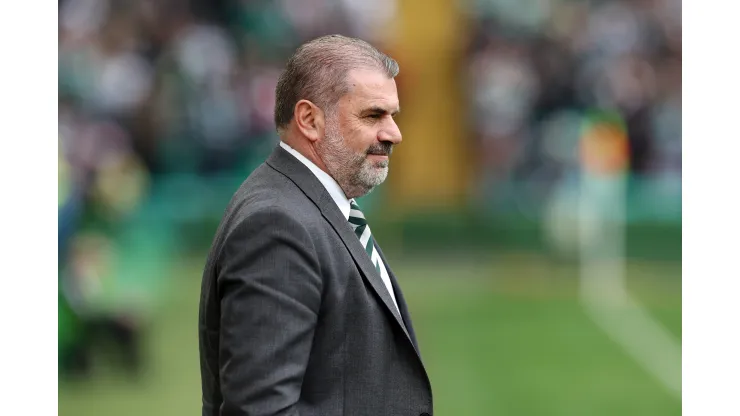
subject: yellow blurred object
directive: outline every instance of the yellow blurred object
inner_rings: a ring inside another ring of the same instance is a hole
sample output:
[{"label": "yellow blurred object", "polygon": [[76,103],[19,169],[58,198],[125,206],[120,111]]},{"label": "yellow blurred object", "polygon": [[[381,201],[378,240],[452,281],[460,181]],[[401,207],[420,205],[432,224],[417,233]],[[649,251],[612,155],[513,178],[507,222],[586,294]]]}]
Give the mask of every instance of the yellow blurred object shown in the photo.
[{"label": "yellow blurred object", "polygon": [[464,98],[459,83],[459,64],[464,54],[463,41],[466,29],[466,22],[459,2],[452,0],[435,0],[431,1],[399,0],[398,5],[398,38],[393,48],[400,65],[400,96],[402,112],[399,116],[399,124],[405,141],[394,151],[388,185],[394,207],[415,213],[419,208],[435,207],[446,208],[456,207],[465,203],[472,170],[467,145]]},{"label": "yellow blurred object", "polygon": [[133,155],[117,155],[111,157],[101,164],[97,179],[95,183],[94,192],[96,198],[101,204],[107,213],[116,217],[127,214],[137,207],[141,200],[148,184],[148,179],[146,171],[142,163]]},{"label": "yellow blurred object", "polygon": [[58,150],[58,207],[61,207],[66,202],[70,195],[71,187],[71,180],[70,167],[61,149],[61,137],[59,137]]},{"label": "yellow blurred object", "polygon": [[624,131],[620,127],[610,123],[601,122],[593,125],[587,128],[582,137],[580,144],[580,153],[582,165],[586,171],[596,174],[610,174],[626,172],[629,167],[629,145],[628,138]]}]

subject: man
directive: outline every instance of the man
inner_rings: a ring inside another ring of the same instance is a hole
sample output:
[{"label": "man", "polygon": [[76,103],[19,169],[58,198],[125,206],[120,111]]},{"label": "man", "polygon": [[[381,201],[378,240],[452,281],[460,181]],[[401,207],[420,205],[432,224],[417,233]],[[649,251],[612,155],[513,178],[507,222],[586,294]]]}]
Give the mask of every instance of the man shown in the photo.
[{"label": "man", "polygon": [[203,275],[199,322],[200,350],[203,397],[202,415],[320,415],[383,416],[432,414],[432,394],[429,380],[420,357],[407,307],[396,280],[355,199],[367,193],[386,179],[392,147],[401,142],[402,136],[393,118],[400,109],[394,78],[399,70],[396,62],[363,41],[334,35],[316,39],[301,46],[289,60],[276,88],[275,120],[281,143],[264,164],[257,168],[234,195],[219,227]]}]

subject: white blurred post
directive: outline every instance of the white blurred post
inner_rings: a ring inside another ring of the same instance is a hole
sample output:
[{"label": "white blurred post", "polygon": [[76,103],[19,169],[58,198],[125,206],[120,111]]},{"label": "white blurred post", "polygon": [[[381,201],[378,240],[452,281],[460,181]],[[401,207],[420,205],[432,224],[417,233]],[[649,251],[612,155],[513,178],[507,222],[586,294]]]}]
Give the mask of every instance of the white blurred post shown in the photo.
[{"label": "white blurred post", "polygon": [[578,233],[581,299],[589,315],[602,330],[659,381],[674,397],[681,398],[681,346],[667,330],[657,322],[636,302],[628,294],[625,281],[626,269],[626,258],[625,254],[626,236],[627,168],[599,172],[583,167],[581,172],[578,202]]}]

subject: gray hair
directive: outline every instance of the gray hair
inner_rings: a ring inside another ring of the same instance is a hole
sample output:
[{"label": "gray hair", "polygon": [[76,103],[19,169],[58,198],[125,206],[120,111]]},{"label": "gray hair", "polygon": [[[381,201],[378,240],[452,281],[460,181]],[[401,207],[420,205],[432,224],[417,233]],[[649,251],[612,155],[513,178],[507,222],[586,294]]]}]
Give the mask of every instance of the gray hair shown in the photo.
[{"label": "gray hair", "polygon": [[399,72],[399,67],[396,61],[363,40],[337,35],[330,35],[317,38],[301,45],[289,59],[277,83],[274,118],[276,127],[279,132],[292,121],[295,105],[302,99],[307,99],[329,113],[333,112],[340,98],[349,91],[349,85],[346,81],[347,74],[350,70],[359,68],[376,69],[382,71],[390,78],[394,78]]}]

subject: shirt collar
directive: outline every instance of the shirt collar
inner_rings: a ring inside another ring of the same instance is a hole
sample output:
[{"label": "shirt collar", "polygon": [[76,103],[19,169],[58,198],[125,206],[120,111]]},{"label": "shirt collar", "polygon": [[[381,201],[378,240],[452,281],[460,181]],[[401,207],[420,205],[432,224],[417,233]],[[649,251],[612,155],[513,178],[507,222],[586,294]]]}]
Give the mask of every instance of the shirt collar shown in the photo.
[{"label": "shirt collar", "polygon": [[310,171],[316,176],[326,189],[346,219],[349,219],[350,207],[350,202],[346,197],[343,191],[337,182],[327,173],[321,169],[300,153],[284,142],[280,140],[280,146],[309,168]]}]

